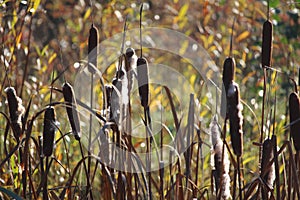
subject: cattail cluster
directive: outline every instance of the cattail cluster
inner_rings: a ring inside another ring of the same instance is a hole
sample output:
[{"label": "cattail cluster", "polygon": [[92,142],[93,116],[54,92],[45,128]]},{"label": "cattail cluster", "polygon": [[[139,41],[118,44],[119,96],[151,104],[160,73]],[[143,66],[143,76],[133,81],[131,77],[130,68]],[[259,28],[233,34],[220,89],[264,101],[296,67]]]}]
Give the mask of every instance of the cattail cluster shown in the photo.
[{"label": "cattail cluster", "polygon": [[228,199],[231,197],[230,192],[230,177],[229,175],[230,161],[229,161],[227,149],[222,147],[224,146],[223,142],[220,137],[219,126],[218,128],[217,120],[215,117],[210,124],[211,135],[211,139],[213,147],[212,152],[212,160],[213,174],[215,182],[215,190],[217,194],[219,190],[221,199]]},{"label": "cattail cluster", "polygon": [[299,134],[300,126],[300,105],[298,93],[294,92],[290,94],[289,99],[289,105],[290,123],[290,133],[291,137],[293,140],[294,146],[297,152],[298,151],[300,150],[300,132]]},{"label": "cattail cluster", "polygon": [[75,96],[74,91],[71,85],[67,82],[65,82],[62,87],[63,91],[63,96],[66,104],[67,104],[66,108],[67,114],[72,130],[72,132],[76,140],[80,140],[81,135],[80,126],[79,114],[77,110],[77,105]]},{"label": "cattail cluster", "polygon": [[227,95],[228,113],[229,120],[230,126],[230,133],[233,150],[236,156],[240,157],[242,155],[243,151],[243,133],[242,126],[243,122],[242,109],[242,104],[240,103],[240,99],[239,88],[238,84],[234,82],[230,82]]},{"label": "cattail cluster", "polygon": [[98,29],[92,24],[89,32],[88,45],[88,68],[89,72],[93,74],[95,73],[95,69],[93,69],[97,67],[97,63],[98,47],[98,43],[99,39]]},{"label": "cattail cluster", "polygon": [[44,113],[44,117],[43,138],[43,154],[46,156],[51,156],[53,151],[54,141],[54,139],[56,128],[55,109],[51,106],[50,106],[48,107],[47,107]]},{"label": "cattail cluster", "polygon": [[25,109],[23,105],[22,104],[22,99],[17,96],[16,93],[15,89],[12,87],[7,87],[5,90],[7,97],[7,101],[9,109],[11,125],[12,125],[14,137],[15,137],[18,142],[21,135],[22,129],[22,118],[25,111]]},{"label": "cattail cluster", "polygon": [[272,38],[273,26],[271,21],[270,20],[266,20],[263,25],[262,40],[262,56],[261,60],[262,64],[262,67],[267,67],[265,66],[271,67],[272,53]]},{"label": "cattail cluster", "polygon": [[149,79],[148,64],[147,60],[143,57],[141,57],[137,59],[137,74],[138,84],[138,88],[141,104],[144,108],[147,108],[149,105],[150,94],[149,91]]},{"label": "cattail cluster", "polygon": [[[269,188],[273,189],[273,187],[275,179],[275,166],[273,162],[272,165],[270,167],[268,166],[270,162],[274,157],[274,152],[273,150],[275,145],[271,139],[266,139],[263,143],[262,153],[261,172],[263,176],[262,177],[262,178]],[[270,196],[270,192],[268,192],[263,186],[262,188],[262,198],[264,199],[268,199]]]}]

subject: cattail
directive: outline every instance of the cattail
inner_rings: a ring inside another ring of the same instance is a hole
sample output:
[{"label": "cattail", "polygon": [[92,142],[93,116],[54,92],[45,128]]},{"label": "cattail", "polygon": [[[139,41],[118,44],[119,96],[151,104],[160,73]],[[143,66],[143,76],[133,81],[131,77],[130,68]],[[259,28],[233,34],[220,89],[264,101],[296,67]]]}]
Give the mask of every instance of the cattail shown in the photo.
[{"label": "cattail", "polygon": [[223,76],[222,78],[226,93],[226,94],[228,93],[228,89],[231,82],[234,81],[235,73],[235,68],[236,64],[235,63],[235,59],[232,57],[227,57],[224,62],[223,67]]},{"label": "cattail", "polygon": [[263,25],[262,42],[262,67],[269,66],[267,67],[271,67],[272,51],[272,32],[273,26],[270,20],[266,20]]},{"label": "cattail", "polygon": [[293,140],[294,146],[297,152],[298,151],[300,150],[300,136],[299,132],[300,128],[300,107],[299,96],[297,95],[298,94],[294,92],[290,94],[289,99],[289,105],[290,121],[291,125],[290,126],[290,133],[291,137]]},{"label": "cattail", "polygon": [[129,95],[133,87],[134,78],[136,67],[137,57],[133,48],[128,48],[126,49],[125,58],[125,69],[127,74],[128,84],[128,89]]},{"label": "cattail", "polygon": [[242,155],[243,151],[243,133],[242,126],[243,122],[242,109],[242,105],[240,102],[239,88],[237,83],[233,82],[229,85],[227,97],[228,112],[228,114],[230,125],[230,133],[232,145],[235,155],[239,157]]},{"label": "cattail", "polygon": [[104,95],[102,96],[107,98],[102,100],[105,102],[106,102],[105,109],[109,109],[111,106],[111,97],[112,91],[113,89],[111,85],[107,85],[106,83],[105,88],[105,97]]},{"label": "cattail", "polygon": [[22,118],[25,111],[25,109],[23,105],[22,104],[22,99],[17,96],[16,93],[15,89],[13,87],[9,87],[5,89],[5,90],[7,97],[8,106],[9,108],[10,118],[13,130],[14,137],[15,137],[18,142],[21,135],[22,129]]},{"label": "cattail", "polygon": [[222,91],[222,96],[221,113],[223,118],[228,117],[228,103],[226,99],[227,93],[228,95],[228,89],[231,82],[234,81],[235,73],[235,60],[233,57],[229,57],[225,59],[223,66],[223,74],[222,78],[225,91]]},{"label": "cattail", "polygon": [[43,154],[46,156],[51,156],[52,152],[53,152],[54,138],[55,133],[56,129],[55,111],[53,107],[51,106],[50,106],[46,108],[44,115],[44,119],[43,138]]},{"label": "cattail", "polygon": [[94,74],[95,72],[95,68],[97,67],[97,63],[98,47],[98,29],[92,24],[89,32],[88,45],[88,69],[90,73]]},{"label": "cattail", "polygon": [[62,90],[63,88],[63,93],[64,99],[67,105],[66,108],[68,117],[72,130],[72,132],[76,140],[80,140],[81,135],[80,126],[79,114],[77,110],[77,105],[76,100],[72,86],[67,82],[66,81],[63,85]]},{"label": "cattail", "polygon": [[119,123],[120,115],[121,114],[123,120],[126,116],[126,112],[125,112],[128,106],[129,101],[128,90],[128,84],[127,73],[124,68],[123,65],[121,58],[119,62],[120,67],[117,71],[116,73],[116,77],[113,79],[112,84],[116,87],[112,88],[111,99],[111,114],[113,115],[113,119],[117,122]]},{"label": "cattail", "polygon": [[[229,161],[227,149],[223,147],[223,142],[220,137],[219,128],[218,126],[216,117],[215,116],[210,125],[211,135],[211,139],[213,147],[212,156],[212,161],[213,173],[215,182],[215,186],[216,194],[220,189],[221,199],[228,199],[231,197],[230,192],[230,177],[229,175],[230,161]],[[224,156],[223,159],[223,163],[222,160],[222,156]]]},{"label": "cattail", "polygon": [[149,105],[149,78],[148,65],[147,60],[143,57],[141,57],[137,59],[137,73],[138,85],[138,89],[140,97],[141,105],[145,108],[147,108]]},{"label": "cattail", "polygon": [[[266,139],[263,143],[262,155],[261,172],[265,174],[262,177],[262,178],[269,188],[273,189],[273,185],[275,180],[275,167],[273,162],[270,168],[268,168],[268,164],[274,157],[273,145],[274,145],[272,140],[270,139]],[[267,190],[263,188],[262,189],[262,198],[264,199],[268,199],[270,196],[270,192],[267,192]]]}]

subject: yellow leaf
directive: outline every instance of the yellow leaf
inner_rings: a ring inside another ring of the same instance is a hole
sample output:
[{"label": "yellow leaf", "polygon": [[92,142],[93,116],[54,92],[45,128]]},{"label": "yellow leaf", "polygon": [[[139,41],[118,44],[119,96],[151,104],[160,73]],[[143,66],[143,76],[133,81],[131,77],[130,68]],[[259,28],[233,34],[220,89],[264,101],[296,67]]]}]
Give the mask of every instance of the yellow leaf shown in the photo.
[{"label": "yellow leaf", "polygon": [[48,62],[50,65],[57,56],[57,54],[55,53],[49,58]]},{"label": "yellow leaf", "polygon": [[183,55],[186,51],[186,49],[187,49],[189,44],[188,40],[187,40],[183,42],[179,51],[179,55]]},{"label": "yellow leaf", "polygon": [[83,19],[84,19],[85,22],[91,14],[92,9],[90,8],[88,8],[84,15]]},{"label": "yellow leaf", "polygon": [[189,4],[187,3],[183,5],[179,12],[178,16],[179,20],[182,20],[185,16],[189,7]]},{"label": "yellow leaf", "polygon": [[19,32],[21,33],[17,36],[16,41],[16,46],[18,46],[18,44],[19,44],[22,37],[22,32]]},{"label": "yellow leaf", "polygon": [[236,42],[239,42],[247,38],[250,34],[250,32],[249,31],[245,31],[239,35],[236,39]]}]

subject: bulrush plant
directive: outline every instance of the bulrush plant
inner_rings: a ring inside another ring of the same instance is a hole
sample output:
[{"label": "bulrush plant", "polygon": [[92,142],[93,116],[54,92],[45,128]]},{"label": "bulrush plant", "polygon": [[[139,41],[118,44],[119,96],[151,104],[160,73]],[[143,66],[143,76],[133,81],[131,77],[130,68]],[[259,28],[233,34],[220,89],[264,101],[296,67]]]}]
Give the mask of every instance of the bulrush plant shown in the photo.
[{"label": "bulrush plant", "polygon": [[[229,121],[229,130],[233,151],[236,156],[237,160],[237,173],[234,173],[238,176],[239,182],[239,196],[242,200],[242,191],[240,165],[240,160],[243,153],[243,132],[242,123],[243,125],[242,105],[240,101],[240,92],[238,84],[234,81],[235,75],[235,61],[231,54],[232,54],[232,48],[233,32],[235,21],[235,19],[232,26],[232,30],[230,46],[230,56],[225,59],[223,67],[223,76],[222,78],[225,90],[226,98],[226,102],[225,125],[225,134],[226,132],[226,128],[227,118]],[[235,198],[235,189],[232,197]],[[234,182],[234,184],[236,180],[236,176]],[[235,183],[234,186],[235,188]]]},{"label": "bulrush plant", "polygon": [[144,121],[146,129],[146,140],[147,146],[146,144],[147,149],[146,164],[146,168],[148,176],[148,191],[149,199],[151,200],[152,198],[151,185],[151,157],[150,155],[152,139],[151,133],[149,133],[148,125],[149,126],[151,130],[151,122],[149,106],[150,97],[149,86],[149,77],[148,64],[147,59],[143,57],[142,52],[142,18],[143,4],[141,4],[140,11],[140,56],[137,60],[137,65],[136,63],[137,69],[138,91],[139,93],[141,106],[143,107],[144,111]]}]

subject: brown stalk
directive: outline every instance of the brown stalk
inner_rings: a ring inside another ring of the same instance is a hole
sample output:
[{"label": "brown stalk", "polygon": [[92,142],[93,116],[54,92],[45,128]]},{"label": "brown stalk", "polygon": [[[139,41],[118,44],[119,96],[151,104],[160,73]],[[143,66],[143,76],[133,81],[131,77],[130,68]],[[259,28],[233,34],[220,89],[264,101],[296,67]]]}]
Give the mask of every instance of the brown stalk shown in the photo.
[{"label": "brown stalk", "polygon": [[289,107],[290,119],[290,123],[292,123],[290,127],[290,135],[293,140],[294,146],[297,152],[298,151],[300,150],[300,136],[299,132],[300,128],[300,123],[298,122],[294,123],[293,122],[299,119],[300,117],[300,106],[299,97],[297,93],[294,92],[290,94],[289,99]]}]

